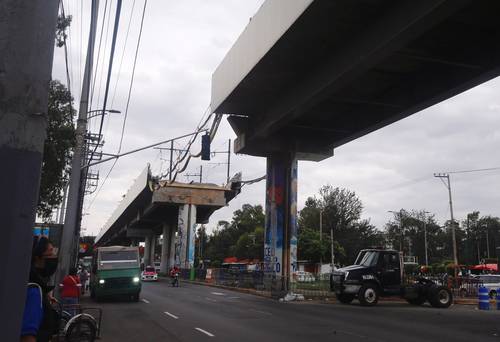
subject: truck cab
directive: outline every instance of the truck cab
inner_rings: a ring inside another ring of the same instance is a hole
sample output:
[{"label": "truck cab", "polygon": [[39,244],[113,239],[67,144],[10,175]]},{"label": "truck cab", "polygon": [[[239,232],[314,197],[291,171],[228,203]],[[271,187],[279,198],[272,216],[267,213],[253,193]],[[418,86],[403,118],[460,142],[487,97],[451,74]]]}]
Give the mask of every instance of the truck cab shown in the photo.
[{"label": "truck cab", "polygon": [[448,289],[442,286],[438,286],[429,280],[423,278],[417,279],[413,284],[404,284],[404,269],[402,253],[394,250],[374,249],[365,249],[360,251],[353,265],[338,269],[331,274],[330,281],[331,291],[335,292],[337,299],[342,303],[348,303],[357,298],[362,305],[367,306],[372,306],[377,304],[380,296],[400,296],[404,298],[411,304],[419,305],[424,303],[427,299],[433,306],[442,307],[446,307],[450,305],[452,300],[451,293]]}]

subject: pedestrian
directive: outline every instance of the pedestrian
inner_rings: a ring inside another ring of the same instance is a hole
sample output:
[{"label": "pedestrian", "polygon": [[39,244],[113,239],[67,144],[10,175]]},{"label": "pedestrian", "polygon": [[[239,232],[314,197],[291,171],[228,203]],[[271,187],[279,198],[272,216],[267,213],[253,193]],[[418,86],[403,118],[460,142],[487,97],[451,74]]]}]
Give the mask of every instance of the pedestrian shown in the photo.
[{"label": "pedestrian", "polygon": [[77,275],[77,270],[75,267],[71,267],[68,275],[64,277],[63,281],[59,285],[61,292],[61,297],[63,305],[66,305],[66,311],[70,313],[73,317],[77,312],[77,306],[79,301],[81,284],[79,279]]},{"label": "pedestrian", "polygon": [[85,294],[88,278],[89,275],[85,267],[84,266],[79,274],[79,277],[81,285],[81,295],[83,295]]},{"label": "pedestrian", "polygon": [[51,337],[58,332],[59,324],[59,315],[52,305],[56,301],[52,294],[53,286],[48,285],[50,278],[55,272],[57,268],[58,260],[53,245],[47,237],[33,237],[32,254],[27,295],[25,303],[20,340],[23,342],[45,342],[50,341]]}]

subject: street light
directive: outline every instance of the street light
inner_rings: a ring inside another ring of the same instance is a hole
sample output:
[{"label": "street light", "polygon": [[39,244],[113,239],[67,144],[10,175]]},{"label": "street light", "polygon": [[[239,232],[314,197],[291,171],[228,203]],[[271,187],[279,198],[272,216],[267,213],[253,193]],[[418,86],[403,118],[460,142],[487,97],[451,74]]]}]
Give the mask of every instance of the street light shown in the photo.
[{"label": "street light", "polygon": [[[99,110],[92,110],[87,112],[87,119],[91,119],[92,118],[103,114],[103,110],[101,109],[97,109]],[[121,112],[121,111],[113,109],[106,109],[104,112],[104,114],[109,113],[120,114]]]},{"label": "street light", "polygon": [[396,215],[399,215],[399,222],[400,240],[400,249],[399,247],[400,252],[403,252],[403,235],[402,218],[402,209],[399,211],[393,211],[389,210],[388,212],[392,213]]}]

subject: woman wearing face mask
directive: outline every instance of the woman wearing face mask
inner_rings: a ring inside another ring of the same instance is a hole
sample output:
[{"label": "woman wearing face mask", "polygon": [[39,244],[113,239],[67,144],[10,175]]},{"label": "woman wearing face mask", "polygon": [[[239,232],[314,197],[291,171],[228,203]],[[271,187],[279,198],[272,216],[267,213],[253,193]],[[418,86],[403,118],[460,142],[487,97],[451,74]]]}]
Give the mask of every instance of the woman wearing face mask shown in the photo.
[{"label": "woman wearing face mask", "polygon": [[57,268],[57,257],[55,254],[54,247],[48,238],[35,236],[33,242],[32,257],[27,296],[25,306],[21,335],[21,342],[50,341],[52,335],[57,333],[58,325],[58,313],[52,308],[51,303],[54,299],[51,293],[53,286],[49,286],[48,282],[50,278],[55,272]]}]

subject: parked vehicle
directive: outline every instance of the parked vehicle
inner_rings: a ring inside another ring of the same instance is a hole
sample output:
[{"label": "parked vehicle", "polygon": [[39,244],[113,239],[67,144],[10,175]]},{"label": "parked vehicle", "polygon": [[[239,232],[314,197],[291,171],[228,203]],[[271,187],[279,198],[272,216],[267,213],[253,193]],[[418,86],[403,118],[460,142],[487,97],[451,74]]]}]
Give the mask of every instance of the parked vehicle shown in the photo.
[{"label": "parked vehicle", "polygon": [[486,275],[480,275],[476,277],[482,284],[482,286],[487,288],[489,293],[490,298],[495,298],[497,293],[497,291],[500,287],[500,275],[488,274],[484,274]]},{"label": "parked vehicle", "polygon": [[338,269],[331,274],[330,281],[331,291],[335,292],[337,299],[341,302],[347,304],[357,298],[362,306],[375,306],[381,296],[399,296],[405,299],[412,305],[421,305],[427,300],[433,307],[444,308],[449,307],[453,300],[452,293],[447,287],[438,285],[430,280],[423,278],[418,278],[411,283],[404,283],[404,271],[402,254],[394,250],[372,249],[360,250],[354,265]]},{"label": "parked vehicle", "polygon": [[141,280],[144,281],[158,281],[158,275],[156,270],[155,267],[151,266],[147,266],[143,272],[142,270],[141,276]]},{"label": "parked vehicle", "polygon": [[314,282],[315,280],[315,278],[313,274],[309,272],[303,271],[297,271],[296,273],[295,271],[296,280],[299,282]]},{"label": "parked vehicle", "polygon": [[138,301],[141,288],[140,276],[141,272],[140,268],[138,247],[134,247],[113,246],[111,247],[100,247],[94,250],[94,256],[91,270],[90,285],[91,297],[99,300],[103,297],[117,295],[126,295],[131,297],[133,301]]}]

